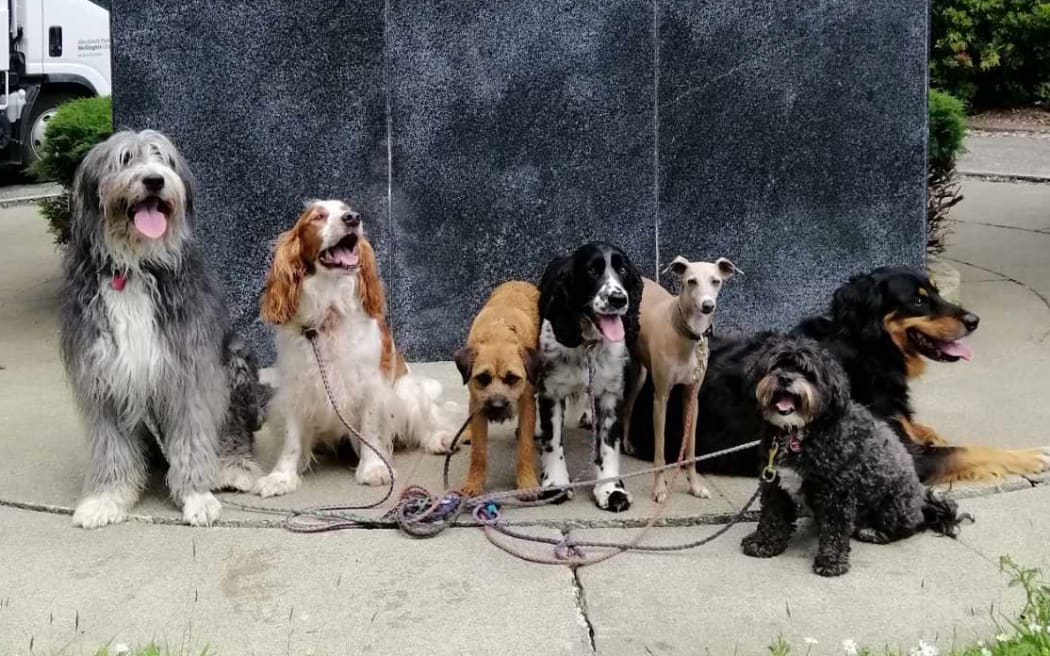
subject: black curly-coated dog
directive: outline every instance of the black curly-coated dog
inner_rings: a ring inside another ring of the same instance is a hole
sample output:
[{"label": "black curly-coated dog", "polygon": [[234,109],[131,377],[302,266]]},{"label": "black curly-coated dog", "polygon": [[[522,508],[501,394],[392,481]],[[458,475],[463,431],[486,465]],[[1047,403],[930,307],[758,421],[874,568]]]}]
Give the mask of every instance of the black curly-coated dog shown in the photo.
[{"label": "black curly-coated dog", "polygon": [[753,557],[772,557],[784,552],[795,527],[797,501],[811,508],[820,538],[813,569],[822,576],[839,576],[849,571],[850,535],[861,541],[883,544],[903,539],[927,528],[954,537],[960,518],[955,501],[937,497],[920,483],[910,455],[889,426],[851,398],[848,377],[837,359],[813,340],[801,337],[769,336],[749,359],[744,371],[762,424],[762,453],[771,454],[773,464],[763,475],[760,518],[757,530],[742,541],[743,552]]}]

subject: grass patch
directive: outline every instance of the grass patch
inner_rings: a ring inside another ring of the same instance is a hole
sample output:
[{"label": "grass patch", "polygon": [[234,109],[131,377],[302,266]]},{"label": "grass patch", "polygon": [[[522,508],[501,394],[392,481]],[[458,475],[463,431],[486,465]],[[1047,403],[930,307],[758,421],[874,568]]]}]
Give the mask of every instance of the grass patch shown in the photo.
[{"label": "grass patch", "polygon": [[[917,645],[907,650],[875,649],[859,645],[849,638],[836,647],[843,656],[1050,656],[1050,582],[1046,581],[1038,569],[1022,567],[1007,556],[1000,559],[1001,570],[1010,576],[1010,587],[1021,587],[1025,593],[1025,604],[1014,616],[992,615],[998,631],[996,635],[984,640],[960,646],[953,646],[943,651],[934,643],[922,641]],[[811,653],[834,653],[835,649],[825,645],[820,647],[817,641],[807,638],[802,645],[792,645],[779,636],[768,646],[768,653],[772,656],[805,656]]]}]

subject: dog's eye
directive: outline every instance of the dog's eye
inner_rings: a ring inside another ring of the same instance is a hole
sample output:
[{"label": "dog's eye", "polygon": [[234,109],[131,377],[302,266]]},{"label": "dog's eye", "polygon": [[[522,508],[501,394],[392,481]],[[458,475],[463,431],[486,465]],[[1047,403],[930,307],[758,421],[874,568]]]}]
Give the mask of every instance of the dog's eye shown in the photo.
[{"label": "dog's eye", "polygon": [[121,161],[122,166],[128,165],[131,160],[132,155],[130,151],[126,151],[122,154]]},{"label": "dog's eye", "polygon": [[927,302],[927,298],[923,296],[917,296],[913,299],[912,304],[916,306],[922,306]]},{"label": "dog's eye", "polygon": [[717,278],[712,278],[711,280],[711,284],[715,287],[717,287],[721,284],[721,280]]},{"label": "dog's eye", "polygon": [[687,280],[687,284],[690,286],[695,286],[698,284],[696,279],[695,278],[691,278]]},{"label": "dog's eye", "polygon": [[512,373],[507,373],[503,378],[503,382],[508,386],[513,386],[522,379],[520,377]]},{"label": "dog's eye", "polygon": [[486,372],[482,372],[475,376],[475,380],[479,386],[483,387],[487,387],[492,381],[492,376]]}]

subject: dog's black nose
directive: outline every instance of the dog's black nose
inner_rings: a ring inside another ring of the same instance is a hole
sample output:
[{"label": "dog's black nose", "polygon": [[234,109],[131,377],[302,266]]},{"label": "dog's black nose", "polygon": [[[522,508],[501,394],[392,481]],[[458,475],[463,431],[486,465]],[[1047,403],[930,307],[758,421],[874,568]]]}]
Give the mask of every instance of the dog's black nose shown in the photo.
[{"label": "dog's black nose", "polygon": [[353,228],[358,226],[361,222],[359,213],[354,212],[347,212],[342,216],[342,220],[346,226]]},{"label": "dog's black nose", "polygon": [[701,312],[704,314],[709,314],[713,312],[715,308],[715,302],[708,300],[704,300],[701,305]]},{"label": "dog's black nose", "polygon": [[628,302],[628,297],[623,291],[613,291],[608,296],[608,302],[611,307],[615,309],[620,309],[626,306]]},{"label": "dog's black nose", "polygon": [[792,380],[789,376],[783,375],[778,375],[777,379],[780,386],[784,388],[790,387]]},{"label": "dog's black nose", "polygon": [[980,319],[977,315],[970,313],[966,313],[959,319],[966,329],[971,332],[975,331],[978,327]]},{"label": "dog's black nose", "polygon": [[159,175],[154,175],[143,178],[143,183],[147,190],[151,192],[158,192],[164,187],[164,178]]}]

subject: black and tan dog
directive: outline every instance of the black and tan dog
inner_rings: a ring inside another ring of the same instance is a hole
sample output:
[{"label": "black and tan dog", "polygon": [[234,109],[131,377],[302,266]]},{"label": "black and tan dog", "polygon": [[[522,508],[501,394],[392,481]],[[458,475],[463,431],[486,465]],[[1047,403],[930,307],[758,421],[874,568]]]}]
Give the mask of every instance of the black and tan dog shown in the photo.
[{"label": "black and tan dog", "polygon": [[472,324],[466,345],[455,353],[454,360],[469,390],[472,419],[470,425],[471,456],[469,472],[461,492],[474,497],[484,491],[486,478],[488,425],[490,421],[502,423],[513,418],[517,411],[517,463],[516,482],[519,490],[538,487],[534,459],[534,436],[536,415],[534,381],[539,361],[537,353],[539,334],[539,291],[532,283],[512,281],[501,285],[494,290]]},{"label": "black and tan dog", "polygon": [[[1050,470],[1050,454],[1044,449],[1010,450],[979,446],[951,446],[932,429],[915,422],[909,394],[910,381],[922,374],[927,360],[949,363],[970,358],[970,351],[962,340],[978,328],[979,317],[942,297],[924,275],[909,268],[887,267],[854,277],[835,291],[827,315],[804,319],[793,332],[816,340],[838,360],[848,375],[853,400],[869,408],[875,417],[888,423],[910,452],[921,480],[933,483],[991,480],[1010,474],[1035,474]],[[745,435],[756,435],[761,428],[752,411],[754,401],[747,396],[742,365],[769,334],[740,339],[712,339],[709,368],[699,396],[698,441],[711,451],[739,444]],[[759,456],[749,451],[701,463],[700,471],[733,475],[755,475],[758,471]],[[651,453],[651,418],[642,405],[632,418],[632,440],[642,458]],[[673,394],[668,408],[667,447],[673,453],[680,441],[681,394]]]}]

